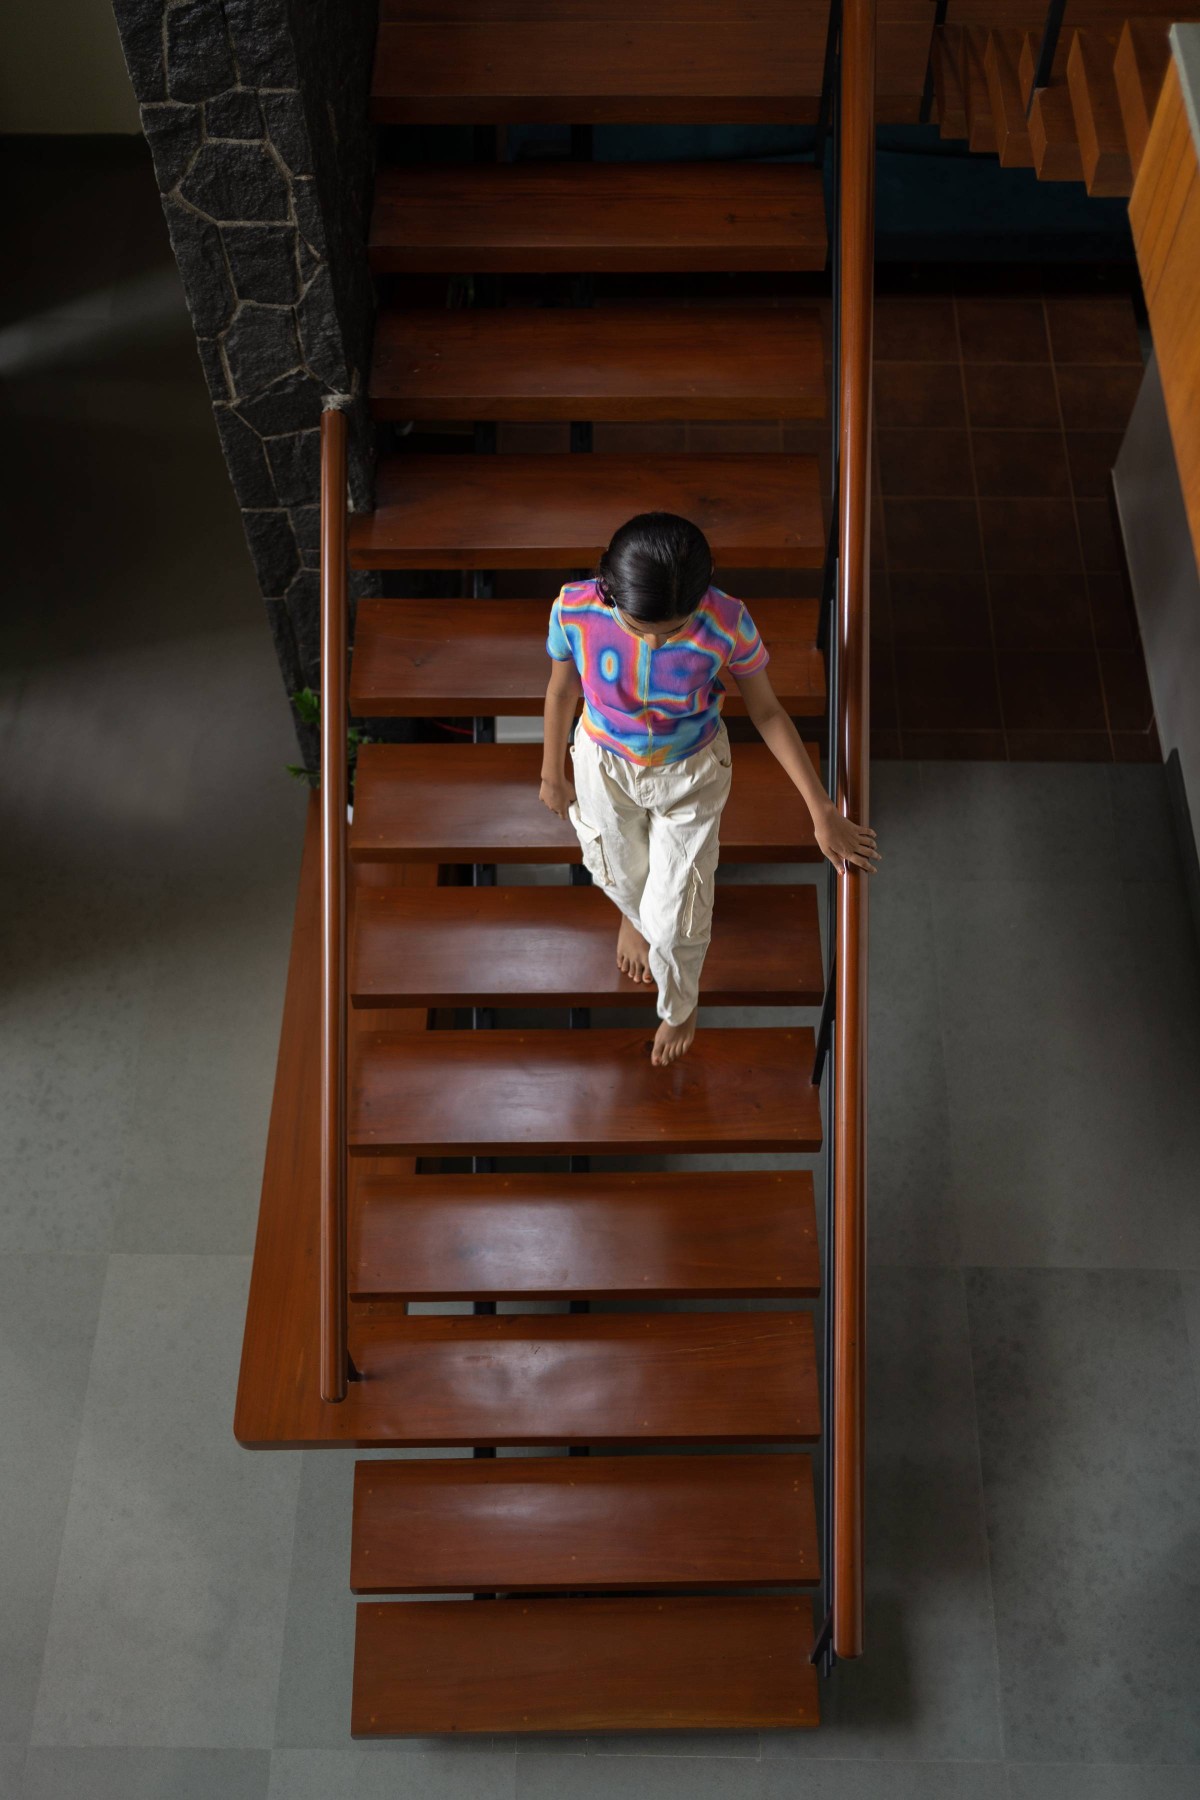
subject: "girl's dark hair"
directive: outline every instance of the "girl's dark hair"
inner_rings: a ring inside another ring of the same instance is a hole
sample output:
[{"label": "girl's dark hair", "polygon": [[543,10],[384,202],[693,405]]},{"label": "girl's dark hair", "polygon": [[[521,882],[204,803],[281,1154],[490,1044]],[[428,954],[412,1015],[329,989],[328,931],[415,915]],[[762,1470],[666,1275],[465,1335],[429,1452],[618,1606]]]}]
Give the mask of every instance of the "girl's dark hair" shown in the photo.
[{"label": "girl's dark hair", "polygon": [[598,597],[607,605],[618,605],[633,617],[650,624],[680,617],[697,608],[711,582],[715,567],[711,549],[703,532],[688,519],[665,511],[650,511],[633,516],[615,532],[606,551],[600,556],[595,577]]}]

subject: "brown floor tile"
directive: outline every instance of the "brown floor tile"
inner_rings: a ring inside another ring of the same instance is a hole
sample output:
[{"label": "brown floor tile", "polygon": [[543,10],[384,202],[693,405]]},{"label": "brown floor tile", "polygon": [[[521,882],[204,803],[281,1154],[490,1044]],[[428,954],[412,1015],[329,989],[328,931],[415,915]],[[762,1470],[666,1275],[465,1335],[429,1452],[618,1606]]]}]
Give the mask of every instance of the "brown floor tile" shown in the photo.
[{"label": "brown floor tile", "polygon": [[1111,490],[1112,470],[1122,442],[1122,433],[1117,431],[1097,432],[1068,431],[1065,437],[1067,458],[1074,492],[1078,498],[1107,498]]},{"label": "brown floor tile", "polygon": [[897,646],[895,652],[897,695],[901,728],[907,740],[909,730],[999,729],[1002,723],[994,660],[990,650],[945,650]]},{"label": "brown floor tile", "polygon": [[1163,759],[1157,728],[1153,726],[1149,732],[1125,732],[1115,731],[1111,734],[1115,762],[1161,763]]},{"label": "brown floor tile", "polygon": [[973,570],[982,567],[979,526],[976,505],[973,500],[887,498],[883,501],[888,567],[892,573],[901,570],[930,569]]},{"label": "brown floor tile", "polygon": [[958,362],[959,357],[953,302],[950,298],[878,295],[876,299],[874,330],[874,352],[877,360],[898,361]]},{"label": "brown floor tile", "polygon": [[1065,366],[1060,364],[1055,369],[1064,427],[1069,431],[1125,430],[1141,383],[1142,371],[1141,366],[1115,365],[1106,366],[1092,365]]},{"label": "brown floor tile", "polygon": [[1107,731],[1108,725],[1096,656],[1093,652],[1023,651],[997,651],[997,662],[1005,728],[1009,731]]},{"label": "brown floor tile", "polygon": [[987,586],[982,572],[926,571],[895,571],[891,577],[892,621],[893,641],[911,647],[965,648],[991,648],[991,631]]},{"label": "brown floor tile", "polygon": [[1096,500],[1077,500],[1076,507],[1085,568],[1099,573],[1119,572],[1122,566],[1122,556],[1112,504],[1108,499]]},{"label": "brown floor tile", "polygon": [[960,426],[965,422],[961,371],[958,364],[885,362],[880,360],[874,367],[875,422],[879,428],[921,426],[950,428]]},{"label": "brown floor tile", "polygon": [[1047,296],[1045,306],[1054,358],[1057,363],[1131,363],[1141,367],[1142,361],[1136,320],[1131,299],[1128,294]]},{"label": "brown floor tile", "polygon": [[870,724],[872,729],[895,729],[899,727],[895,673],[891,645],[873,645],[870,658]]},{"label": "brown floor tile", "polygon": [[871,572],[869,599],[870,635],[873,646],[889,644],[893,641],[893,611],[890,578],[886,571],[877,570]]},{"label": "brown floor tile", "polygon": [[1022,498],[1013,499],[981,498],[979,505],[986,564],[989,572],[1048,569],[1077,573],[1081,567],[1073,507],[1069,500]]},{"label": "brown floor tile", "polygon": [[1133,649],[1140,645],[1140,631],[1135,607],[1124,573],[1120,571],[1088,571],[1087,580],[1095,641],[1101,649]]},{"label": "brown floor tile", "polygon": [[883,494],[966,497],[973,493],[969,443],[966,431],[959,429],[881,429],[875,435],[878,448],[881,486]]},{"label": "brown floor tile", "polygon": [[975,364],[966,366],[965,374],[969,420],[973,428],[1012,428],[1055,429],[1060,423],[1053,369],[1050,364]]},{"label": "brown floor tile", "polygon": [[997,729],[967,730],[905,730],[903,734],[905,758],[933,760],[1006,760],[1007,754],[1004,733]]},{"label": "brown floor tile", "polygon": [[1018,362],[1046,362],[1050,358],[1042,300],[1038,297],[1004,299],[959,297],[956,301],[962,358],[969,363]]},{"label": "brown floor tile", "polygon": [[1022,496],[1053,497],[1070,494],[1070,484],[1062,434],[1060,430],[975,430],[971,435],[977,488],[981,496]]},{"label": "brown floor tile", "polygon": [[901,735],[897,730],[872,730],[870,734],[870,759],[875,760],[890,760],[902,758],[903,753]]},{"label": "brown floor tile", "polygon": [[1010,729],[1007,733],[1010,759],[1018,761],[1076,761],[1109,762],[1113,760],[1112,745],[1108,731],[1026,731]]},{"label": "brown floor tile", "polygon": [[996,647],[1014,650],[1092,650],[1093,632],[1087,583],[1082,573],[1035,567],[1025,571],[993,574],[990,579],[992,623]]},{"label": "brown floor tile", "polygon": [[1146,732],[1153,722],[1153,705],[1147,678],[1143,653],[1140,648],[1133,650],[1102,650],[1098,654],[1111,728],[1116,731]]}]

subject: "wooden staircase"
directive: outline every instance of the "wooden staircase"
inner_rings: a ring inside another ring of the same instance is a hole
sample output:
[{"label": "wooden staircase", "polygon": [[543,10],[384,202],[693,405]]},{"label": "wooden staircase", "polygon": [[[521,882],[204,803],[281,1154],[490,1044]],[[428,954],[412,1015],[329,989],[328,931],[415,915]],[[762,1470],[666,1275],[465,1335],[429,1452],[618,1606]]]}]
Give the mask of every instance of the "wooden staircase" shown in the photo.
[{"label": "wooden staircase", "polygon": [[[351,1579],[358,1606],[353,1735],[814,1726],[818,1717],[812,1589],[821,1575],[810,1447],[822,1433],[812,1303],[822,1288],[812,1175],[767,1168],[689,1172],[620,1168],[621,1159],[818,1152],[823,1118],[808,1025],[704,1026],[689,1057],[664,1071],[649,1064],[654,994],[614,968],[615,915],[604,897],[570,878],[580,852],[572,829],[538,805],[539,744],[458,741],[365,745],[358,757],[347,878],[347,1339],[353,1374],[338,1405],[314,1400],[319,1239],[308,1207],[318,1160],[320,999],[313,968],[321,908],[317,823],[309,822],[239,1398],[237,1433],[245,1443],[345,1443],[474,1453],[357,1466]],[[814,421],[826,410],[822,337],[811,311],[676,298],[607,306],[406,307],[397,277],[822,270],[827,252],[821,172],[801,165],[571,162],[382,166],[376,184],[369,257],[382,286],[369,399],[376,420]],[[464,598],[360,600],[348,701],[354,716],[490,720],[541,711],[548,601],[492,594],[491,570],[588,571],[620,521],[651,506],[686,514],[706,532],[719,567],[811,572],[823,566],[830,524],[814,455],[408,452],[400,440],[378,467],[375,511],[350,520],[348,558],[353,569],[463,571]],[[825,28],[777,42],[784,1],[654,0],[638,9],[597,0],[456,0],[446,7],[383,0],[371,111],[383,123],[812,117],[825,54]],[[701,1000],[706,1006],[816,1007],[826,991],[815,887],[721,883]],[[764,745],[740,744],[721,839],[725,864],[817,860],[808,813]],[[780,695],[799,720],[819,721],[827,703],[815,600],[786,596],[754,602]],[[495,1023],[490,1009],[571,1007],[572,1029]],[[585,1027],[581,1007],[643,1008],[644,1023]],[[521,864],[557,867],[559,879],[536,886],[504,878]]]},{"label": "wooden staircase", "polygon": [[947,23],[935,31],[932,48],[934,115],[943,138],[966,138],[972,151],[998,154],[1002,166],[1034,168],[1040,179],[1084,181],[1090,195],[1129,196],[1145,148],[1150,123],[1170,58],[1168,31],[1173,20],[1200,16],[1194,0],[1182,10],[1163,15],[1116,17],[1101,5],[1072,7],[1057,45],[1049,84],[1033,89],[1043,27],[1012,24],[997,26]]}]

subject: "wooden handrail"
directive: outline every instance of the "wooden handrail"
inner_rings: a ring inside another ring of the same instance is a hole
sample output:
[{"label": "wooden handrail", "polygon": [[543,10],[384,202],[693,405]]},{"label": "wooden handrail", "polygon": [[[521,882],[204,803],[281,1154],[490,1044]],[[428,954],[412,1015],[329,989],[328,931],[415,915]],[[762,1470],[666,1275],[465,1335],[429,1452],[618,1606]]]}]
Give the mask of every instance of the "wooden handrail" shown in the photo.
[{"label": "wooden handrail", "polygon": [[346,559],[347,415],[333,402],[327,402],[321,421],[321,709],[322,925],[320,1334],[320,1390],[323,1401],[340,1402],[346,1397],[348,1374],[347,1303],[347,1184],[346,1083],[347,1055],[346,900],[347,814],[347,563]]},{"label": "wooden handrail", "polygon": [[[839,502],[836,621],[839,686],[837,804],[862,826],[868,824],[870,442],[872,405],[876,0],[843,0],[840,79]],[[861,1655],[864,1636],[865,1235],[866,1168],[865,1095],[867,1012],[867,872],[851,867],[837,878],[834,1160],[833,1582],[832,1643],[839,1659]]]}]

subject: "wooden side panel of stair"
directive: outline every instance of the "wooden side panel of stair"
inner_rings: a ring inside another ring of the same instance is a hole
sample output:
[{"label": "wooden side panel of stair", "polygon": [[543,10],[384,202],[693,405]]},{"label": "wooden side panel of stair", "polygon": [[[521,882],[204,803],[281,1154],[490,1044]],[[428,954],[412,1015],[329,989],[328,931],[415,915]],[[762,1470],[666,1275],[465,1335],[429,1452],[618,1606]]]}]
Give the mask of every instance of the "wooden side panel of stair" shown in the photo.
[{"label": "wooden side panel of stair", "polygon": [[1032,167],[1034,159],[1029,140],[1025,98],[1022,92],[1019,68],[1024,33],[1014,29],[1001,29],[988,32],[984,62],[1000,164],[1005,167]]},{"label": "wooden side panel of stair", "polygon": [[[658,996],[655,984],[637,982],[616,968],[615,915],[610,901],[598,888],[553,885],[377,889],[359,905],[350,953],[349,988],[354,1006],[650,1006]],[[820,1005],[824,987],[815,886],[743,886],[721,883],[717,888],[712,941],[701,976],[701,1002],[707,1005]]]},{"label": "wooden side panel of stair", "polygon": [[708,1171],[703,1180],[680,1171],[413,1176],[403,1181],[359,1175],[351,1216],[350,1285],[357,1298],[403,1297],[410,1300],[606,1300],[704,1298],[814,1298],[820,1288],[812,1175],[807,1171]]},{"label": "wooden side panel of stair", "polygon": [[812,1644],[812,1601],[781,1596],[625,1598],[500,1600],[488,1603],[442,1601],[365,1603],[358,1607],[352,1732],[355,1738],[437,1733],[576,1732],[713,1727],[764,1728],[816,1725],[818,1674],[807,1658]]},{"label": "wooden side panel of stair", "polygon": [[982,27],[965,27],[959,39],[961,58],[961,83],[964,96],[969,147],[974,153],[995,153],[998,149],[998,138],[992,110],[986,66],[987,30]]},{"label": "wooden side panel of stair", "polygon": [[1110,38],[1094,31],[1077,31],[1072,34],[1068,56],[1067,77],[1084,179],[1090,194],[1101,196],[1127,196],[1132,190],[1132,173],[1114,71],[1114,46]]},{"label": "wooden side panel of stair", "polygon": [[817,170],[793,163],[607,163],[581,162],[388,166],[377,175],[369,248],[372,268],[381,273],[796,270],[823,268],[826,244],[822,182]]},{"label": "wooden side panel of stair", "polygon": [[820,1575],[811,1457],[799,1454],[466,1459],[361,1462],[356,1466],[350,1586],[354,1593],[533,1592],[814,1585]]},{"label": "wooden side panel of stair", "polygon": [[[1035,93],[1028,121],[1029,140],[1038,177],[1044,180],[1083,180],[1083,169],[1070,94],[1064,80],[1055,80]],[[1026,33],[1020,63],[1020,78],[1023,91],[1027,94],[1031,90],[1041,33]],[[1058,54],[1065,54],[1061,42]]]}]

